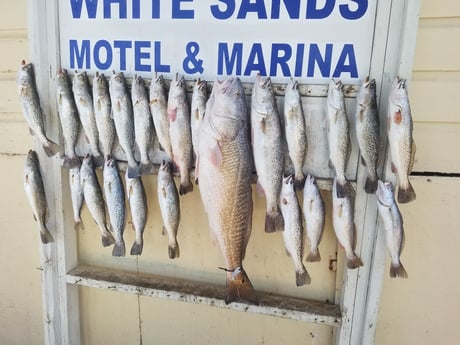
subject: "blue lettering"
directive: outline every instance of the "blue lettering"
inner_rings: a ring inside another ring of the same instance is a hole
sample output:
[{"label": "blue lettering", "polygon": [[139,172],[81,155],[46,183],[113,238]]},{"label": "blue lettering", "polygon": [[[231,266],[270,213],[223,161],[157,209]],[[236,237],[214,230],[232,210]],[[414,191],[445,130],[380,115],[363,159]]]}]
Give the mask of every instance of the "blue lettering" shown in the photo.
[{"label": "blue lettering", "polygon": [[329,16],[332,12],[334,8],[335,4],[335,0],[326,0],[326,1],[323,8],[318,9],[317,6],[317,0],[308,0],[307,3],[306,19],[323,19]]},{"label": "blue lettering", "polygon": [[222,20],[227,19],[231,17],[235,10],[235,0],[217,0],[221,2],[222,2],[226,5],[225,10],[221,10],[218,5],[211,5],[210,7],[212,15],[217,19],[221,19]]},{"label": "blue lettering", "polygon": [[296,60],[294,76],[298,77],[302,76],[303,63],[304,51],[305,45],[300,43],[297,45]]},{"label": "blue lettering", "polygon": [[132,17],[136,19],[140,18],[140,0],[132,0]]},{"label": "blue lettering", "polygon": [[[113,57],[112,50],[111,46],[109,42],[105,40],[98,40],[94,46],[93,57],[96,68],[100,70],[105,70],[109,69],[112,64]],[[106,58],[104,63],[101,59],[101,48],[105,48],[105,54]]]},{"label": "blue lettering", "polygon": [[237,17],[237,19],[245,19],[247,15],[248,12],[256,12],[257,14],[257,18],[260,19],[267,19],[267,14],[264,2],[264,0],[255,0],[255,3],[251,3],[251,0],[243,0],[240,7]]},{"label": "blue lettering", "polygon": [[[235,75],[241,75],[242,67],[242,55],[243,43],[237,43],[233,44],[232,52],[230,57],[227,43],[218,43],[218,68],[217,75],[229,75],[233,74],[233,70],[235,67]],[[224,74],[224,66],[226,71]]]},{"label": "blue lettering", "polygon": [[244,73],[245,77],[250,75],[252,71],[259,71],[262,76],[266,76],[267,75],[266,71],[266,67],[265,67],[263,54],[262,47],[260,43],[256,43],[252,46],[246,67]]},{"label": "blue lettering", "polygon": [[83,1],[85,2],[88,16],[88,18],[95,18],[97,13],[97,8],[98,0],[70,0],[70,2],[72,13],[72,17],[77,19],[81,18],[81,16]]},{"label": "blue lettering", "polygon": [[[277,76],[277,70],[278,64],[281,68],[283,76],[292,76],[288,64],[288,62],[292,55],[292,47],[288,44],[273,44],[272,47],[271,55],[270,76]],[[281,51],[282,55],[279,55]]]},{"label": "blue lettering", "polygon": [[159,41],[155,41],[154,44],[154,50],[155,66],[155,70],[156,72],[165,73],[169,73],[171,69],[170,65],[165,65],[161,64],[161,42]]},{"label": "blue lettering", "polygon": [[132,48],[132,41],[115,40],[113,46],[114,44],[114,48],[120,49],[120,70],[126,70],[126,51],[128,48]]},{"label": "blue lettering", "polygon": [[[90,61],[89,57],[90,53],[90,40],[83,40],[81,44],[81,51],[79,48],[77,40],[69,40],[70,56],[70,68],[73,69],[84,69],[82,68],[90,69]],[[76,64],[74,63],[76,59]]]},{"label": "blue lettering", "polygon": [[329,42],[326,46],[326,50],[324,60],[317,44],[310,44],[309,55],[307,73],[307,77],[314,77],[315,69],[315,63],[316,63],[321,73],[322,77],[329,77],[330,75],[331,64],[333,45]]},{"label": "blue lettering", "polygon": [[156,19],[160,18],[160,0],[152,0],[152,19]]},{"label": "blue lettering", "polygon": [[194,10],[187,10],[181,9],[181,2],[191,2],[194,0],[173,0],[172,3],[172,18],[183,19],[193,19],[194,17]]},{"label": "blue lettering", "polygon": [[104,0],[104,13],[103,17],[106,18],[111,18],[111,8],[113,3],[118,3],[119,7],[119,18],[127,18],[127,4],[126,0]]},{"label": "blue lettering", "polygon": [[142,51],[143,48],[151,48],[151,42],[149,41],[135,41],[134,45],[135,51],[134,55],[135,61],[135,71],[138,71],[151,72],[151,66],[149,65],[142,64],[142,60],[145,59],[150,59],[150,52],[148,51]]},{"label": "blue lettering", "polygon": [[[293,19],[299,19],[300,17],[300,0],[283,0],[284,6],[286,9],[290,18]],[[272,3],[271,14],[271,18],[274,19],[279,19],[280,17],[280,4],[281,0],[273,0]]]},{"label": "blue lettering", "polygon": [[[350,73],[350,78],[358,78],[357,66],[353,44],[345,44],[342,51],[333,74],[333,78],[338,78],[343,73]],[[345,62],[348,61],[348,64]]]},{"label": "blue lettering", "polygon": [[351,12],[349,4],[345,4],[339,5],[340,12],[344,19],[355,20],[360,18],[366,13],[368,6],[368,0],[350,0],[354,2],[358,5],[358,6],[356,10]]}]

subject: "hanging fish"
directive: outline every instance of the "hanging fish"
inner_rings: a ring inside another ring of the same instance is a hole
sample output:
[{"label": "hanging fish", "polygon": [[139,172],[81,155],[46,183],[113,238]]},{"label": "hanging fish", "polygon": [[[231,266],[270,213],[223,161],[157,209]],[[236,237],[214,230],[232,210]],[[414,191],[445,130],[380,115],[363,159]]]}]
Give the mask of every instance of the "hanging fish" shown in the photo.
[{"label": "hanging fish", "polygon": [[194,152],[196,156],[198,142],[199,128],[204,116],[205,116],[206,104],[208,98],[207,91],[207,82],[198,78],[194,85],[192,96],[191,105],[191,122],[192,140]]},{"label": "hanging fish", "polygon": [[305,181],[303,192],[303,210],[306,226],[307,239],[309,239],[310,249],[306,259],[307,262],[317,262],[321,260],[320,253],[318,247],[321,240],[324,228],[325,216],[325,206],[318,186],[314,177],[310,175],[308,175]]},{"label": "hanging fish", "polygon": [[129,201],[131,217],[131,222],[135,231],[135,241],[132,246],[130,253],[132,255],[141,255],[143,250],[143,243],[144,245],[143,235],[147,219],[147,201],[144,187],[140,176],[133,179],[129,178],[127,173],[125,174],[126,188],[126,193],[128,201]]},{"label": "hanging fish", "polygon": [[61,151],[61,147],[46,136],[45,127],[45,119],[40,104],[39,96],[37,92],[33,67],[31,63],[26,64],[25,60],[22,60],[21,66],[19,67],[17,79],[18,92],[23,114],[29,127],[30,133],[38,139],[48,157],[54,156]]},{"label": "hanging fish", "polygon": [[69,183],[71,195],[72,206],[74,221],[74,227],[76,230],[80,228],[83,229],[84,227],[80,215],[81,209],[83,205],[84,199],[84,194],[80,179],[80,167],[79,167],[69,169]]}]

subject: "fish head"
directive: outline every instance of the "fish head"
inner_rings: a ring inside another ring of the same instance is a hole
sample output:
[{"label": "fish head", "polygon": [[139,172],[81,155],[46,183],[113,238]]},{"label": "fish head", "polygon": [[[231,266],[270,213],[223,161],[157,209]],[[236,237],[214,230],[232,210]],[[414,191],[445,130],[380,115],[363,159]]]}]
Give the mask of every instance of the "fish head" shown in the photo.
[{"label": "fish head", "polygon": [[391,181],[384,182],[380,180],[378,180],[378,187],[376,193],[377,198],[381,204],[382,204],[389,207],[393,205],[395,201],[394,200],[394,190],[393,185]]},{"label": "fish head", "polygon": [[194,92],[195,92],[201,95],[206,95],[207,93],[207,82],[204,80],[200,80],[202,79],[198,78],[194,85]]},{"label": "fish head", "polygon": [[404,103],[409,102],[407,101],[408,97],[407,94],[406,79],[399,78],[399,76],[397,76],[393,81],[392,87],[390,93],[390,98],[393,103],[399,106],[400,106]]},{"label": "fish head", "polygon": [[33,72],[33,65],[30,63],[26,63],[23,59],[22,62],[18,70],[17,79],[18,85],[23,86],[21,87],[27,86],[32,84],[32,79],[34,75]]},{"label": "fish head", "polygon": [[179,96],[183,94],[185,94],[186,89],[186,85],[184,76],[180,77],[179,79],[177,72],[176,75],[175,80],[172,80],[170,84],[169,97],[170,98],[172,99]]},{"label": "fish head", "polygon": [[252,95],[255,99],[255,101],[259,104],[274,102],[275,99],[272,85],[270,76],[262,77],[259,72],[256,77],[256,82],[254,83]]},{"label": "fish head", "polygon": [[309,174],[306,177],[305,182],[305,186],[317,186],[317,182],[314,176],[313,176]]},{"label": "fish head", "polygon": [[161,164],[160,165],[158,173],[158,180],[161,185],[167,185],[172,178],[172,171],[173,167],[172,166],[172,162],[163,160]]},{"label": "fish head", "polygon": [[124,89],[126,84],[123,72],[115,73],[117,72],[113,71],[109,81],[110,87],[113,89]]},{"label": "fish head", "polygon": [[295,180],[293,175],[291,174],[283,176],[282,185],[281,189],[280,196],[282,202],[291,195],[295,193],[294,182]]},{"label": "fish head", "polygon": [[86,71],[80,71],[82,72],[75,71],[74,78],[74,83],[87,83],[88,78],[87,77]]},{"label": "fish head", "polygon": [[94,75],[94,80],[93,84],[95,84],[101,87],[106,87],[107,83],[107,81],[104,74],[102,73],[96,72],[95,77]]},{"label": "fish head", "polygon": [[337,80],[331,79],[330,84],[329,82],[327,101],[329,105],[336,109],[340,109],[343,108],[344,101],[343,88],[343,84],[341,80],[335,81]]},{"label": "fish head", "polygon": [[26,157],[25,168],[26,170],[31,171],[37,168],[34,167],[37,167],[39,161],[37,153],[33,150],[29,150]]},{"label": "fish head", "polygon": [[369,80],[369,77],[366,77],[366,79],[360,86],[357,95],[356,100],[357,98],[357,104],[363,108],[368,106],[371,102],[371,92],[373,88],[375,89],[375,79]]}]

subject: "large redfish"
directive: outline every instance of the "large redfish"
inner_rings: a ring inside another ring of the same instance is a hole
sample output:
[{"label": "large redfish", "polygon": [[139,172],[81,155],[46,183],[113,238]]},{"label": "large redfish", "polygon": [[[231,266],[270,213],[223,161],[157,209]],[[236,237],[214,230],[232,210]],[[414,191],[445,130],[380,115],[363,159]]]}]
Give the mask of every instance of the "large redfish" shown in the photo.
[{"label": "large redfish", "polygon": [[251,182],[252,172],[248,117],[244,92],[241,82],[239,78],[229,78],[223,81],[215,81],[214,87],[208,112],[201,126],[197,154],[197,172],[200,183],[200,192],[204,207],[207,213],[212,236],[218,243],[225,262],[225,269],[227,273],[227,282],[225,299],[226,303],[242,301],[257,304],[258,300],[252,284],[241,265],[250,236],[252,223],[252,197]]}]

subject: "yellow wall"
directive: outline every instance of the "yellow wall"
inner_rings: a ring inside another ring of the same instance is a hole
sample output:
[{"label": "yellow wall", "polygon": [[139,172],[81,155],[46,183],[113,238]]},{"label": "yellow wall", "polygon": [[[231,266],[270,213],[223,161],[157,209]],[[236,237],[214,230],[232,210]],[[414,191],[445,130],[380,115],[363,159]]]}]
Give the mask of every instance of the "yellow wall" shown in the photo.
[{"label": "yellow wall", "polygon": [[[402,259],[409,274],[409,280],[391,280],[385,275],[375,344],[412,344],[453,343],[460,338],[460,332],[456,326],[456,314],[460,306],[457,294],[460,288],[460,281],[456,276],[456,248],[460,238],[456,216],[460,192],[459,178],[413,177],[418,201],[401,207],[405,222],[406,244]],[[0,209],[0,261],[4,269],[0,279],[0,344],[43,344],[41,293],[38,248],[38,233],[22,189],[22,175],[24,155],[32,144],[18,104],[15,79],[17,67],[21,59],[27,58],[26,0],[0,4],[0,49],[3,53],[0,62],[0,180],[4,181]],[[115,344],[138,343],[140,326],[145,344],[153,339],[162,344],[244,343],[249,344],[309,343],[330,344],[333,338],[332,328],[196,305],[160,300],[80,287],[82,344]],[[460,113],[455,105],[460,94],[460,7],[458,0],[430,1],[423,0],[410,94],[412,103],[417,147],[416,171],[460,172],[460,162],[457,151],[460,128]],[[83,219],[88,226],[79,235],[79,253],[82,263],[95,263],[135,270],[138,264],[146,272],[173,271],[175,275],[221,283],[222,273],[216,270],[214,275],[207,273],[220,264],[220,254],[216,248],[206,245],[207,252],[196,253],[195,242],[206,243],[209,239],[206,223],[195,223],[196,213],[184,212],[184,224],[195,224],[180,229],[179,239],[183,257],[175,264],[165,259],[166,243],[157,226],[158,222],[151,219],[146,231],[145,256],[114,261],[108,250],[96,249],[100,239],[86,208]],[[334,295],[335,278],[313,279],[326,267],[310,265],[313,284],[309,290],[299,290],[288,283],[292,272],[279,267],[291,267],[276,236],[264,240],[264,246],[260,245],[261,229],[256,229],[247,251],[256,253],[268,246],[282,262],[260,262],[261,258],[254,254],[248,258],[247,269],[255,274],[251,277],[261,288],[324,300]],[[324,252],[322,265],[327,265],[328,254],[336,250],[331,244],[333,235],[330,230],[321,248]],[[154,201],[156,177],[146,179],[146,186]],[[188,206],[199,201],[198,192],[183,199]],[[131,231],[127,231],[128,249],[133,237]],[[261,266],[274,268],[266,272],[254,269]],[[256,209],[256,217],[263,217],[260,204]],[[157,209],[152,211],[151,218],[159,217]],[[158,266],[151,265],[150,261],[161,262]],[[183,210],[193,210],[185,204]],[[194,254],[194,261],[186,260]],[[201,266],[207,272],[199,272]]]}]

